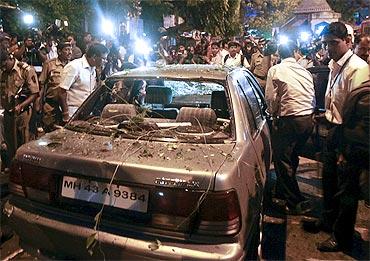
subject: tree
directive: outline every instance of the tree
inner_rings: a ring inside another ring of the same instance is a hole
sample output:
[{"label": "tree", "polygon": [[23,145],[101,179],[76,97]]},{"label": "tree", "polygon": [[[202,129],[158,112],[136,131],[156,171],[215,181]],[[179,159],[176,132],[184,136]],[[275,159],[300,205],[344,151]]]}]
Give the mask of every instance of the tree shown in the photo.
[{"label": "tree", "polygon": [[301,0],[270,0],[266,1],[258,0],[245,0],[245,12],[246,14],[245,19],[245,23],[249,25],[250,28],[256,28],[266,32],[270,32],[272,28],[280,26],[289,19],[292,14],[293,10],[297,7]]},{"label": "tree", "polygon": [[128,16],[136,16],[140,15],[141,9],[140,4],[140,0],[85,0],[6,0],[6,3],[12,6],[18,6],[17,10],[2,12],[3,19],[6,23],[8,28],[4,28],[8,31],[22,33],[28,28],[20,22],[22,13],[27,12],[32,13],[37,19],[37,23],[35,26],[42,30],[46,28],[48,24],[53,24],[56,18],[57,19],[68,21],[68,31],[76,33],[82,33],[85,29],[85,22],[92,24],[95,22],[100,20],[100,17],[106,15],[110,17],[115,17],[118,19],[122,19]]},{"label": "tree", "polygon": [[184,18],[189,27],[203,31],[206,31],[214,35],[219,35],[224,37],[233,36],[239,34],[241,31],[240,8],[241,0],[166,0],[168,1],[160,0],[156,0],[152,1],[142,1],[143,9],[143,15],[154,17],[148,14],[155,9],[154,13],[156,17],[162,18],[162,15],[175,14]]},{"label": "tree", "polygon": [[328,3],[334,11],[335,11],[342,14],[342,20],[348,22],[352,22],[354,13],[356,11],[360,8],[368,7],[369,9],[369,1],[367,0],[327,0]]}]

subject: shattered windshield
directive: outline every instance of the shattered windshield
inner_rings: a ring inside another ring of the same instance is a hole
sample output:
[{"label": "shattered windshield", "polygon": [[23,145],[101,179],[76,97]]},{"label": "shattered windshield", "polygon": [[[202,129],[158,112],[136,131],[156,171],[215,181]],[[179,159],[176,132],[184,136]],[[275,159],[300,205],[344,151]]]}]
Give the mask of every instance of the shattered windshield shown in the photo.
[{"label": "shattered windshield", "polygon": [[146,79],[126,78],[126,79],[113,82],[108,82],[95,92],[77,113],[66,127],[78,131],[87,132],[100,135],[112,135],[135,139],[154,139],[172,141],[221,143],[231,139],[231,121],[226,89],[223,82],[163,79]]}]

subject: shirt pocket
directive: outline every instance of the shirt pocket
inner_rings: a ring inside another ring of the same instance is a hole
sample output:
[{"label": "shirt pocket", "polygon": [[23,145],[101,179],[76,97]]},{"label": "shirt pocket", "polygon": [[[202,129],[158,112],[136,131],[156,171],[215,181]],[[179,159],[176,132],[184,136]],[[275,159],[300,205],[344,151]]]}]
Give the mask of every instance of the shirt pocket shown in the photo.
[{"label": "shirt pocket", "polygon": [[51,71],[50,76],[50,82],[56,84],[60,84],[61,80],[61,72],[59,71]]}]

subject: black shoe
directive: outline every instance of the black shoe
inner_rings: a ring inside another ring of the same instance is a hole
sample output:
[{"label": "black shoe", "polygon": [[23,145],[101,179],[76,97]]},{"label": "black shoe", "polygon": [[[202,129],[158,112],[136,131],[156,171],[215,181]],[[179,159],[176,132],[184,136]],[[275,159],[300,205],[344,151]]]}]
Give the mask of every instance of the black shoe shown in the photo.
[{"label": "black shoe", "polygon": [[297,205],[293,207],[289,207],[289,205],[288,204],[285,208],[285,211],[287,215],[301,215],[306,214],[312,211],[313,209],[313,207],[310,201],[308,200],[298,203]]},{"label": "black shoe", "polygon": [[322,242],[317,244],[317,249],[322,252],[336,252],[341,251],[341,249],[338,243],[335,239],[336,238],[331,237],[326,240]]},{"label": "black shoe", "polygon": [[329,226],[323,223],[320,219],[312,217],[303,217],[301,221],[302,225],[302,227],[306,232],[313,233],[317,233],[321,231],[328,232],[326,233],[330,233],[332,232],[332,228]]}]

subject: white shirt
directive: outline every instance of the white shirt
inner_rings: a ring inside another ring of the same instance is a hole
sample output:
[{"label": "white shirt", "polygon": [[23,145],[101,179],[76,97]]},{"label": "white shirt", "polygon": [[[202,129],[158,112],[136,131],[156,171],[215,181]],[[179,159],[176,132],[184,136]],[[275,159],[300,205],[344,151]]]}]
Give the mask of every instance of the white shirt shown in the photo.
[{"label": "white shirt", "polygon": [[47,55],[47,60],[54,59],[52,58],[56,58],[58,57],[58,53],[57,48],[54,42],[53,42],[51,47]]},{"label": "white shirt", "polygon": [[250,68],[250,66],[246,58],[244,57],[243,61],[243,65],[241,65],[241,61],[242,59],[241,54],[237,53],[234,57],[231,57],[231,55],[228,55],[228,57],[225,62],[225,58],[223,58],[222,63],[224,66],[229,67],[239,67],[244,66],[246,68]]},{"label": "white shirt", "polygon": [[[361,83],[369,79],[369,68],[366,62],[361,59],[350,50],[348,50],[336,63],[333,59],[329,63],[330,72],[329,75],[329,79],[325,96],[325,113],[326,119],[330,122],[337,124],[342,124],[343,103],[350,92],[356,88],[360,86]],[[349,57],[351,57],[348,62],[342,70],[341,69]],[[353,55],[351,58],[352,53]]]},{"label": "white shirt", "polygon": [[299,116],[308,115],[313,113],[316,105],[315,92],[313,78],[310,72],[297,63],[294,58],[287,58],[282,60],[280,64],[275,65],[269,69],[266,82],[265,96],[269,113],[273,116]]},{"label": "white shirt", "polygon": [[219,52],[214,56],[212,56],[210,60],[210,64],[215,64],[222,65],[223,60],[223,56],[222,56],[221,52]]},{"label": "white shirt", "polygon": [[303,67],[307,69],[308,68],[314,67],[313,66],[313,61],[309,59],[305,56],[304,56],[300,58],[297,62]]},{"label": "white shirt", "polygon": [[79,107],[92,92],[94,90],[96,82],[96,74],[95,67],[91,67],[88,62],[85,55],[81,57],[70,62],[64,67],[61,75],[62,79],[60,87],[67,90],[67,105],[74,107]]},{"label": "white shirt", "polygon": [[225,49],[221,49],[220,52],[222,56],[223,59],[227,54],[229,54],[228,50]]}]

